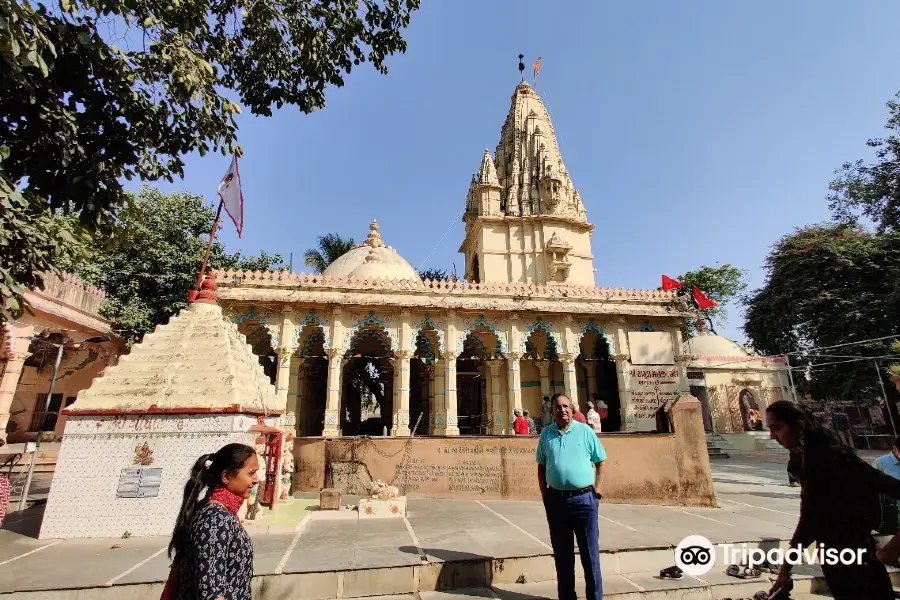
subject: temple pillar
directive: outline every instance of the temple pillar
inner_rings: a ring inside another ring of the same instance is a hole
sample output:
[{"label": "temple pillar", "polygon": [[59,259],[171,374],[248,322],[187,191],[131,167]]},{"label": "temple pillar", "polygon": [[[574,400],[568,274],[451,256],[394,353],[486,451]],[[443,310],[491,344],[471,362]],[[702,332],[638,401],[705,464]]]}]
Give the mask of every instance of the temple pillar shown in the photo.
[{"label": "temple pillar", "polygon": [[458,419],[457,410],[456,369],[456,361],[458,357],[455,353],[447,352],[443,358],[444,364],[444,403],[441,411],[437,412],[435,427],[435,435],[459,435]]},{"label": "temple pillar", "polygon": [[521,354],[517,352],[509,352],[507,356],[509,394],[507,400],[507,404],[503,421],[504,427],[512,415],[514,410],[522,408],[520,363]]},{"label": "temple pillar", "polygon": [[410,435],[409,393],[410,389],[410,361],[411,353],[406,350],[399,350],[394,353],[395,385],[399,385],[399,393],[394,395],[397,400],[394,406],[392,421],[392,435],[405,437]]},{"label": "temple pillar", "polygon": [[445,383],[446,377],[446,370],[442,360],[435,363],[434,376],[434,403],[431,409],[432,419],[430,430],[430,435],[446,435],[447,412],[445,399],[446,389]]},{"label": "temple pillar", "polygon": [[427,435],[432,435],[434,427],[435,406],[436,400],[435,388],[436,380],[436,363],[426,364],[427,378],[425,384],[424,393],[427,393],[426,429]]},{"label": "temple pillar", "polygon": [[583,410],[582,404],[579,400],[577,386],[577,374],[575,368],[576,355],[570,353],[564,353],[560,355],[563,368],[563,372],[564,394],[568,397],[571,402],[573,407],[578,407]]},{"label": "temple pillar", "polygon": [[33,333],[34,327],[30,325],[7,324],[4,333],[8,338],[6,356],[7,360],[0,381],[0,442],[0,446],[5,445],[6,441],[6,429],[9,421],[12,404],[25,361],[30,355],[28,351]]},{"label": "temple pillar", "polygon": [[500,380],[500,371],[503,361],[494,359],[486,362],[489,373],[489,389],[490,393],[489,414],[490,422],[488,431],[492,435],[502,435],[506,433],[505,428],[508,416],[504,414],[504,404],[502,400],[502,396]]},{"label": "temple pillar", "polygon": [[327,437],[337,437],[341,435],[340,425],[341,421],[340,408],[342,380],[343,348],[330,348],[326,350],[328,357],[327,391],[324,429],[322,436]]},{"label": "temple pillar", "polygon": [[620,404],[621,425],[621,430],[627,432],[632,432],[636,430],[635,411],[632,399],[630,369],[631,365],[627,354],[617,354],[612,357],[615,361]]},{"label": "temple pillar", "polygon": [[540,379],[540,385],[542,400],[544,396],[548,397],[552,396],[550,385],[550,375],[549,371],[550,367],[550,362],[547,360],[538,360],[533,363],[538,368]]},{"label": "temple pillar", "polygon": [[275,391],[278,404],[275,408],[280,412],[287,412],[288,398],[290,389],[291,371],[291,360],[294,352],[294,348],[285,347],[281,346],[275,350],[277,356],[278,362],[276,373]]},{"label": "temple pillar", "polygon": [[675,327],[670,331],[672,339],[675,363],[678,370],[678,386],[679,396],[691,395],[689,382],[687,376],[687,370],[692,358],[691,354],[682,354],[682,346],[683,342],[681,328]]}]

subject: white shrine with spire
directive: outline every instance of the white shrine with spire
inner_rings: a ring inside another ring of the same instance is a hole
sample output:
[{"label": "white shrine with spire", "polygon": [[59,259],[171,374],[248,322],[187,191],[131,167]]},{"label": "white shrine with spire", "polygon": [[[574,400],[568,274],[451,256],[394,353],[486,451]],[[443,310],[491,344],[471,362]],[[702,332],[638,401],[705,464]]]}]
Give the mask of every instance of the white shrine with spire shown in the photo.
[{"label": "white shrine with spire", "polygon": [[470,281],[595,286],[591,239],[593,227],[587,220],[585,208],[564,164],[549,113],[540,98],[527,82],[522,81],[515,89],[494,155],[485,149],[478,172],[472,177],[463,218],[467,234],[459,250],[465,255],[465,278]]},{"label": "white shrine with spire", "polygon": [[[495,151],[485,151],[469,188],[465,206],[464,271],[441,281],[422,280],[408,260],[386,242],[399,225],[372,222],[366,239],[330,264],[321,274],[225,271],[216,273],[219,302],[249,340],[275,385],[279,402],[295,417],[297,437],[377,435],[509,435],[515,410],[527,410],[538,424],[547,419],[542,399],[558,391],[566,394],[584,411],[591,399],[609,407],[602,426],[605,431],[648,431],[656,429],[658,408],[688,392],[680,328],[689,311],[673,292],[595,287],[591,243],[592,225],[560,153],[555,132],[545,105],[528,83],[516,85]],[[643,364],[668,367],[662,382],[643,377]]]}]

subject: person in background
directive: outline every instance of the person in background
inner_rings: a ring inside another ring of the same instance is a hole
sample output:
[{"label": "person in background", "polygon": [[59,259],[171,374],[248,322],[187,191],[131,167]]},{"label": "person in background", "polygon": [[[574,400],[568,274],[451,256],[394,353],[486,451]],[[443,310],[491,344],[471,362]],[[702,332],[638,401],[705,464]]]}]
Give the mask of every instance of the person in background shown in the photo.
[{"label": "person in background", "polygon": [[541,429],[545,428],[553,422],[552,409],[549,396],[543,396],[542,406]]},{"label": "person in background", "polygon": [[587,424],[586,416],[582,413],[577,405],[573,405],[574,414],[573,415],[573,419],[578,422],[583,424]]},{"label": "person in background", "polygon": [[523,412],[523,415],[528,425],[528,435],[537,435],[537,426],[534,420],[530,416],[529,412],[526,408]]},{"label": "person in background", "polygon": [[598,517],[603,464],[607,457],[599,438],[589,427],[574,421],[573,403],[564,394],[555,394],[553,400],[555,422],[541,432],[536,451],[538,482],[548,522],[557,577],[558,600],[576,600],[573,534],[577,543],[585,580],[587,600],[601,600],[603,594],[599,555]]},{"label": "person in background", "polygon": [[586,417],[586,424],[592,428],[595,433],[601,433],[601,418],[598,412],[595,410],[593,402],[588,402],[588,411]]},{"label": "person in background", "polygon": [[841,409],[837,409],[832,416],[832,424],[841,442],[849,447],[854,448],[854,442],[852,436],[851,428],[849,418],[845,412]]},{"label": "person in background", "polygon": [[[887,535],[897,534],[900,529],[900,502],[882,494],[881,499],[881,522],[877,532]],[[873,466],[878,470],[900,481],[900,436],[894,442],[891,452],[875,459]]]},{"label": "person in background", "polygon": [[238,512],[257,482],[258,458],[254,448],[241,444],[228,444],[215,453],[201,456],[193,466],[190,477],[184,489],[183,500],[168,549],[168,554],[173,563],[161,600],[250,600],[253,571],[253,548],[250,538],[238,518]]},{"label": "person in background", "polygon": [[[858,457],[854,451],[836,440],[811,414],[792,402],[783,400],[768,405],[766,421],[772,438],[793,454],[789,466],[801,486],[800,517],[788,546],[802,550],[814,542],[828,550],[850,550],[855,554],[862,549],[862,564],[820,564],[831,595],[838,600],[894,600],[894,591],[883,561],[896,560],[896,546],[876,552],[876,544],[871,532],[879,521],[879,493],[900,499],[900,481],[879,471]],[[790,591],[792,565],[786,563],[781,566],[770,594],[777,590]],[[900,537],[896,535],[888,546]]]},{"label": "person in background", "polygon": [[515,435],[528,435],[528,424],[523,416],[523,412],[521,408],[515,408],[514,411],[515,419],[514,417],[513,427]]}]

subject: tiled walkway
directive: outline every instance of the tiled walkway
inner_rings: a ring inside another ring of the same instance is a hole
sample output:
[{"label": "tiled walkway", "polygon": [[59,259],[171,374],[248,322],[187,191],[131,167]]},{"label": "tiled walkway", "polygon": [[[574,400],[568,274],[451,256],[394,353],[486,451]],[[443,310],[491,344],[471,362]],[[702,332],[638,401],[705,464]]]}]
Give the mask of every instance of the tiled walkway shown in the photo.
[{"label": "tiled walkway", "polygon": [[[257,575],[386,567],[471,559],[550,555],[550,541],[542,506],[535,502],[422,500],[410,499],[407,520],[358,520],[351,514],[344,518],[306,518],[300,524],[253,534]],[[700,534],[717,543],[790,538],[799,507],[799,490],[787,485],[783,455],[751,459],[715,461],[713,467],[719,508],[704,508],[607,504],[601,506],[600,541],[603,551],[643,548],[671,548],[689,534]],[[40,508],[21,515],[11,514],[0,533],[0,592],[83,587],[161,581],[167,576],[169,562],[165,554],[166,538],[49,541],[32,538],[40,521]]]}]

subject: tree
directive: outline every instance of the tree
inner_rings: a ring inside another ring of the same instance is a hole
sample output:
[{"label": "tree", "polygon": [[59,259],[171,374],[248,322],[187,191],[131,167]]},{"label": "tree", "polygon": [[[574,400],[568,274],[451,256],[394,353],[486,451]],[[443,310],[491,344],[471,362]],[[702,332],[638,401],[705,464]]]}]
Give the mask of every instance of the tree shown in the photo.
[{"label": "tree", "polygon": [[[811,366],[809,379],[795,377],[796,384],[819,398],[857,400],[880,397],[880,386],[872,360],[852,361],[837,356],[884,356],[890,353],[890,340],[873,342],[865,341],[900,333],[900,232],[879,234],[841,224],[826,224],[801,228],[777,242],[766,259],[767,278],[762,288],[755,290],[742,301],[747,309],[744,329],[758,351],[770,355],[792,354],[790,359],[794,366]],[[839,349],[822,351],[814,349],[849,343]]]},{"label": "tree", "polygon": [[450,279],[446,270],[430,268],[418,272],[419,277],[424,281],[428,280],[439,281],[445,281]]},{"label": "tree", "polygon": [[[128,209],[121,214],[122,233],[112,248],[98,243],[89,248],[89,259],[61,265],[89,283],[105,290],[107,299],[100,311],[114,321],[129,341],[137,341],[157,325],[165,322],[174,314],[187,306],[187,292],[196,285],[197,275],[205,252],[215,212],[213,208],[203,203],[202,197],[187,193],[164,194],[156,189],[143,186],[137,194],[133,194]],[[209,269],[236,268],[254,270],[265,270],[281,266],[282,255],[269,255],[264,252],[258,256],[242,257],[240,253],[228,254],[218,238],[213,244],[209,262]]]},{"label": "tree", "polygon": [[[717,267],[703,266],[696,270],[686,272],[677,279],[682,282],[683,286],[678,293],[683,296],[690,296],[694,285],[708,297],[719,303],[718,307],[706,309],[700,312],[707,322],[711,331],[715,332],[714,321],[723,324],[727,322],[727,312],[723,305],[734,299],[746,289],[745,272],[729,264],[725,264]],[[682,332],[685,338],[693,337],[697,332],[697,324],[694,320],[685,322]]]},{"label": "tree", "polygon": [[317,237],[317,241],[318,249],[308,249],[304,254],[304,264],[313,268],[314,272],[318,274],[323,273],[328,266],[338,258],[356,246],[353,238],[342,238],[338,233],[330,233],[323,236]]},{"label": "tree", "polygon": [[[900,104],[895,99],[886,103],[890,114],[885,128],[892,133],[885,138],[868,139],[867,145],[875,150],[876,162],[867,165],[862,159],[852,163],[846,162],[836,171],[837,177],[830,185],[831,193],[828,198],[833,215],[838,222],[850,225],[856,224],[861,216],[868,218],[875,224],[878,232],[900,231]],[[900,98],[900,93],[895,97]]]},{"label": "tree", "polygon": [[[77,216],[84,233],[104,238],[111,235],[127,200],[122,181],[137,177],[149,182],[183,176],[185,154],[237,153],[235,115],[245,106],[253,115],[270,116],[274,109],[290,104],[307,113],[324,106],[327,86],[341,87],[353,67],[369,61],[379,71],[386,74],[385,58],[407,49],[401,34],[421,0],[213,0],[209,2],[74,0],[35,4],[23,0],[0,3],[0,200],[4,233],[0,241],[3,318],[20,309],[21,291],[40,282],[42,271],[53,271],[66,254],[71,234],[48,225],[57,212]],[[3,244],[4,240],[24,240],[27,245]]]}]

